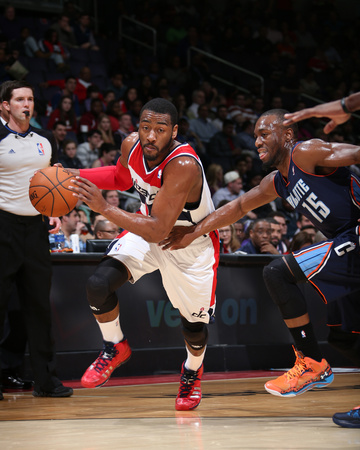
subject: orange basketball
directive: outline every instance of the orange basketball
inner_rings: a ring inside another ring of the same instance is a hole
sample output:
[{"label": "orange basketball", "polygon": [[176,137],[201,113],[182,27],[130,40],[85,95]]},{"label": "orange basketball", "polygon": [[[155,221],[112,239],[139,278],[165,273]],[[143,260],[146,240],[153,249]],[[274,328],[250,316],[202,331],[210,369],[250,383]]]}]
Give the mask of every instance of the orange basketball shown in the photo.
[{"label": "orange basketball", "polygon": [[70,180],[75,178],[70,171],[59,167],[48,167],[37,172],[32,179],[30,184],[29,193],[30,200],[32,204],[39,213],[51,217],[58,217],[67,214],[74,209],[78,200],[77,198],[73,196],[73,191],[69,188]]}]

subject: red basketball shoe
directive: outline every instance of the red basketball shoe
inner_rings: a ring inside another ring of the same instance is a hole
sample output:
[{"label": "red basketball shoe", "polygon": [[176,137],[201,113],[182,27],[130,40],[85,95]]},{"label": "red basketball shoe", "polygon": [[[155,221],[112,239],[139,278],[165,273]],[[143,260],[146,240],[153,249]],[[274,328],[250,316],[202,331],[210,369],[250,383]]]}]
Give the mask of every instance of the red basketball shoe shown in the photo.
[{"label": "red basketball shoe", "polygon": [[175,408],[179,411],[193,410],[200,404],[202,395],[201,394],[201,380],[203,373],[203,365],[196,371],[189,370],[185,368],[185,361],[182,366],[179,391],[176,400]]},{"label": "red basketball shoe", "polygon": [[117,344],[110,342],[104,341],[104,346],[99,356],[89,367],[84,374],[81,380],[82,387],[90,388],[95,388],[104,385],[109,379],[113,371],[122,364],[128,361],[131,355],[131,350],[129,346],[128,341],[125,339]]}]

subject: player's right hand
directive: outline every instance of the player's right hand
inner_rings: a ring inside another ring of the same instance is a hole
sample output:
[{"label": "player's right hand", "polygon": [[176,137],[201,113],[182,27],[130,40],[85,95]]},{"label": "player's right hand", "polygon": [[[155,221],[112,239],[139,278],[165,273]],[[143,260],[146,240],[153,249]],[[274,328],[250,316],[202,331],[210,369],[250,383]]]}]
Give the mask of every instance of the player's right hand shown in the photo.
[{"label": "player's right hand", "polygon": [[158,245],[162,247],[162,250],[176,250],[184,248],[188,246],[196,238],[193,234],[194,228],[195,230],[195,225],[187,227],[185,226],[175,226],[171,231],[168,237],[158,243]]}]

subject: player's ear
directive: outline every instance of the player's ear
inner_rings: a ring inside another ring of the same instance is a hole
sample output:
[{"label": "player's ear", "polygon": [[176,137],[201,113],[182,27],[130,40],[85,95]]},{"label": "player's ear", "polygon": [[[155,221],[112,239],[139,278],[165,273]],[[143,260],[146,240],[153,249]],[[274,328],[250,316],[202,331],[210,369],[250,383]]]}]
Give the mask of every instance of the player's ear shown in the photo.
[{"label": "player's ear", "polygon": [[178,126],[177,124],[173,127],[172,134],[172,138],[175,139],[178,133]]},{"label": "player's ear", "polygon": [[2,103],[2,107],[3,107],[8,111],[10,111],[10,106],[8,101],[3,101]]},{"label": "player's ear", "polygon": [[293,129],[289,127],[285,129],[285,139],[286,141],[290,141],[294,139],[294,133]]}]

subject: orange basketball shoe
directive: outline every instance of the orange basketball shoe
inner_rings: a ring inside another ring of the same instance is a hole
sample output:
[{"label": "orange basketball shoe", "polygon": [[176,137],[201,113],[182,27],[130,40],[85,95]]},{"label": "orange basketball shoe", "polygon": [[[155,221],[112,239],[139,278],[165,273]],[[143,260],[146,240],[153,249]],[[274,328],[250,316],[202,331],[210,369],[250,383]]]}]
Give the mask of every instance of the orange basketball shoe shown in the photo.
[{"label": "orange basketball shoe", "polygon": [[203,373],[203,365],[196,371],[189,370],[185,368],[185,361],[182,366],[179,391],[176,398],[176,402],[175,406],[176,410],[181,411],[193,410],[200,404],[202,395],[201,392],[201,380]]},{"label": "orange basketball shoe", "polygon": [[332,383],[334,376],[330,367],[326,360],[324,358],[320,363],[304,355],[293,347],[296,357],[296,359],[294,367],[281,376],[273,380],[269,381],[265,384],[265,389],[270,393],[277,396],[286,397],[293,397],[304,393],[308,390],[315,388],[320,388],[325,387]]},{"label": "orange basketball shoe", "polygon": [[86,371],[81,379],[82,386],[89,388],[95,388],[104,385],[109,379],[113,371],[122,364],[128,361],[131,355],[131,349],[126,339],[117,344],[110,342],[104,341],[104,346],[99,356],[90,366]]}]

